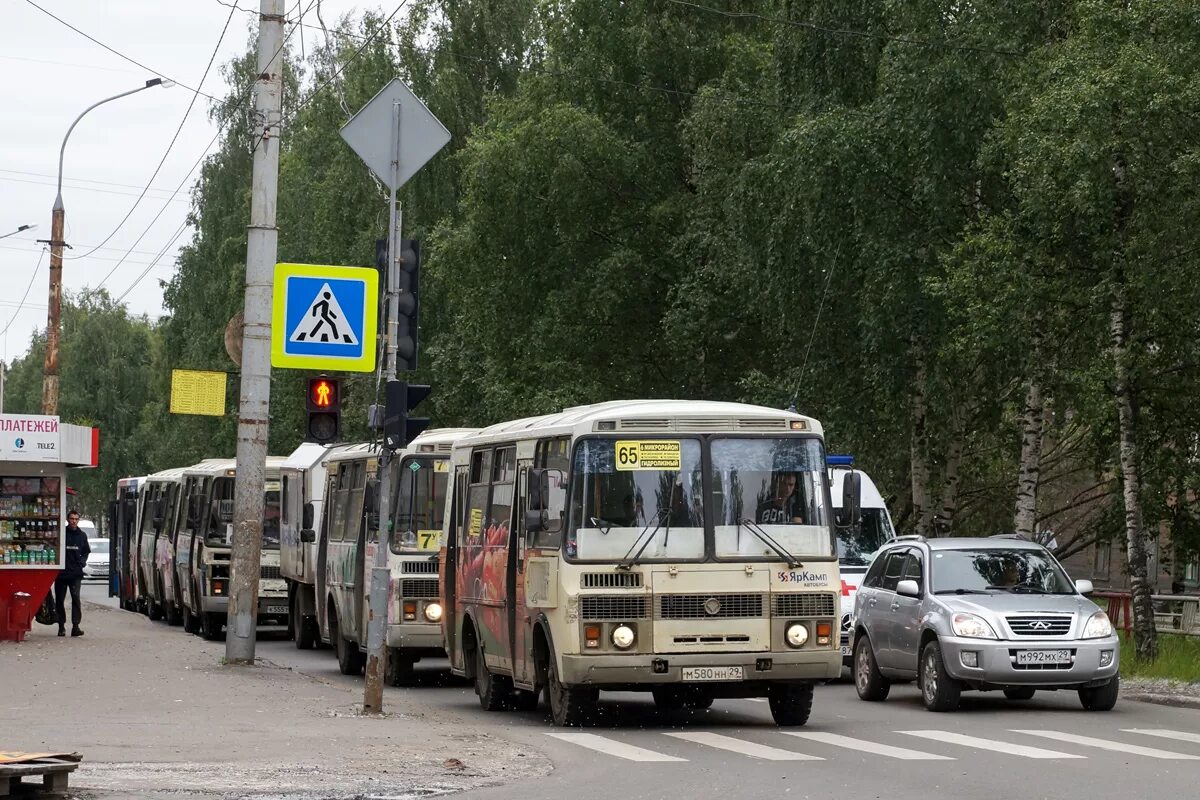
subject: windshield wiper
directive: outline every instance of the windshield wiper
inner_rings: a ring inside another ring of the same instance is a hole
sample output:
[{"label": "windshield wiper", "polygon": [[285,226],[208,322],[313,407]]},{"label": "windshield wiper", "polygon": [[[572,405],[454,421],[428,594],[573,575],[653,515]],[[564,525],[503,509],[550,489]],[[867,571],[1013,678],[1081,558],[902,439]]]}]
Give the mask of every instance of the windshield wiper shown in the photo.
[{"label": "windshield wiper", "polygon": [[[967,594],[982,594],[986,595],[991,593],[989,591],[981,589],[972,589],[959,588],[955,589],[948,589],[938,590],[934,592],[935,595],[952,594],[962,595]],[[992,589],[996,587],[988,587]]]},{"label": "windshield wiper", "polygon": [[1027,583],[1019,583],[1009,586],[992,585],[987,587],[988,589],[999,590],[1004,590],[1016,593],[1022,590],[1038,594],[1048,594],[1048,592],[1040,587]]},{"label": "windshield wiper", "polygon": [[[669,520],[669,508],[661,508],[641,531],[616,568],[627,571],[634,565],[651,542],[665,521]],[[653,522],[657,522],[651,531],[650,526]],[[645,538],[639,549],[637,546]],[[634,548],[638,548],[637,552],[633,554]]]},{"label": "windshield wiper", "polygon": [[777,554],[780,558],[788,563],[789,568],[793,569],[804,566],[799,559],[788,551],[756,523],[746,518],[738,519],[739,532],[743,525]]},{"label": "windshield wiper", "polygon": [[589,517],[589,522],[600,531],[603,535],[607,535],[613,527],[617,527],[616,523],[607,520],[601,517],[591,516],[593,517]]}]

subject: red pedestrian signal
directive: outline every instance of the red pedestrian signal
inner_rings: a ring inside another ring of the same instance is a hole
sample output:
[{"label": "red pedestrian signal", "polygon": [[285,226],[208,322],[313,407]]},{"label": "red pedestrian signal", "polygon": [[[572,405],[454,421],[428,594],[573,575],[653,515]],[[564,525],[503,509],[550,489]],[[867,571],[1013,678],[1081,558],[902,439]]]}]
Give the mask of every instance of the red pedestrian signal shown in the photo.
[{"label": "red pedestrian signal", "polygon": [[308,379],[306,399],[307,421],[307,441],[326,444],[336,441],[340,435],[340,405],[341,401],[340,380],[321,376]]}]

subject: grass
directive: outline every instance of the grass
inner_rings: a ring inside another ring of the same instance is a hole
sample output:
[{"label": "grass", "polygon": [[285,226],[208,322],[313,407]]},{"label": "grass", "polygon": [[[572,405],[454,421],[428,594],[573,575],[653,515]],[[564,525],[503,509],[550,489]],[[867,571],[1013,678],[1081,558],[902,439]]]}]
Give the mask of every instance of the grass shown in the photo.
[{"label": "grass", "polygon": [[1187,682],[1200,682],[1200,637],[1158,634],[1159,657],[1155,662],[1141,662],[1136,659],[1132,636],[1121,634],[1121,675],[1129,677],[1166,679]]}]

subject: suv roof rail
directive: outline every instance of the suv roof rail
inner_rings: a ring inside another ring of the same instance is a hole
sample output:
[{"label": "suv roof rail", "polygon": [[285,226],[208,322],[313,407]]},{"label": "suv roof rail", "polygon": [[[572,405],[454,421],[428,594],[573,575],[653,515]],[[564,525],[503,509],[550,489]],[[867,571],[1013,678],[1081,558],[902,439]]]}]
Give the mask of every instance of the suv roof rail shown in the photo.
[{"label": "suv roof rail", "polygon": [[917,534],[910,534],[908,535],[903,535],[895,537],[892,541],[919,541],[923,542],[927,541],[925,536]]},{"label": "suv roof rail", "polygon": [[1006,533],[1002,534],[995,534],[988,537],[989,538],[994,538],[1011,539],[1023,541],[1031,541],[1024,536],[1018,533]]}]

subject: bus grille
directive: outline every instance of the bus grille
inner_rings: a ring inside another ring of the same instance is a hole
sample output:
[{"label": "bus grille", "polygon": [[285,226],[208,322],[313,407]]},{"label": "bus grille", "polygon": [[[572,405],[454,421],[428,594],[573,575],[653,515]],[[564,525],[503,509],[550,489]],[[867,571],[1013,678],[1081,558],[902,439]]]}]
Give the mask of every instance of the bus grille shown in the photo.
[{"label": "bus grille", "polygon": [[828,617],[834,615],[836,606],[835,594],[830,593],[789,593],[773,595],[773,616],[780,617]]},{"label": "bus grille", "polygon": [[657,617],[661,619],[707,619],[730,618],[754,618],[763,616],[763,594],[674,594],[676,595],[658,595]]},{"label": "bus grille", "polygon": [[437,598],[439,595],[438,579],[406,579],[401,581],[401,596],[406,599],[413,599],[422,598],[426,599]]},{"label": "bus grille", "polygon": [[280,566],[261,566],[260,579],[278,579],[281,577]]},{"label": "bus grille", "polygon": [[401,570],[403,574],[437,574],[439,570],[439,563],[437,559],[427,561],[403,561]]},{"label": "bus grille", "polygon": [[618,595],[581,596],[581,617],[585,620],[612,620],[616,621],[646,618],[646,596]]},{"label": "bus grille", "polygon": [[617,572],[615,573],[583,573],[581,577],[581,588],[640,588],[642,584],[642,574],[635,572]]}]

